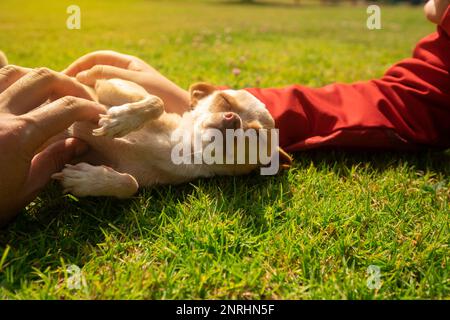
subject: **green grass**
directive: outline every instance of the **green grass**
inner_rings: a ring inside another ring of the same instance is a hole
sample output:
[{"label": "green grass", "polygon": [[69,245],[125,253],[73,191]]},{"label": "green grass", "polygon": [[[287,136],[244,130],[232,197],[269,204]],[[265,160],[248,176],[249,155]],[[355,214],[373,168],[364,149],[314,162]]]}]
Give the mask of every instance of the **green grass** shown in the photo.
[{"label": "green grass", "polygon": [[[296,154],[294,167],[276,177],[262,177],[256,174],[240,178],[226,177],[197,181],[181,186],[167,186],[143,190],[134,199],[123,201],[99,198],[78,199],[62,195],[60,187],[54,184],[7,229],[0,232],[0,298],[27,299],[193,298],[296,299],[389,299],[450,298],[449,240],[450,160],[448,153],[382,154],[316,151]],[[2,0],[0,4],[0,44],[12,63],[29,66],[46,66],[59,70],[84,53],[98,49],[112,49],[136,55],[147,61],[183,87],[199,80],[240,88],[247,86],[280,86],[295,83],[318,86],[337,81],[350,82],[380,76],[388,66],[411,53],[414,44],[434,28],[423,19],[421,8],[382,6],[382,31],[365,30],[365,7],[324,7],[309,5],[295,7],[222,4],[215,2],[92,1],[76,0],[82,11],[82,30],[70,31],[65,28],[66,8],[72,1],[32,1]],[[71,263],[81,267],[86,285],[83,290],[71,290],[66,286],[67,268]],[[382,285],[378,291],[366,286],[368,265],[380,266]],[[243,70],[239,77],[232,74],[234,66]]]}]

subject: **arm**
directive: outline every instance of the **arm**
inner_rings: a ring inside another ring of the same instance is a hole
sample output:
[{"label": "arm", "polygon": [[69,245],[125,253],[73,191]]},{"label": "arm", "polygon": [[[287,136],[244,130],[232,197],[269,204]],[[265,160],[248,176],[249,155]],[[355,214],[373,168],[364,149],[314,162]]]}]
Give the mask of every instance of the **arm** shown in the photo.
[{"label": "arm", "polygon": [[413,57],[402,61],[391,67],[381,79],[351,84],[333,84],[317,89],[296,85],[280,89],[246,89],[251,93],[264,102],[276,121],[276,125],[280,130],[280,145],[290,151],[294,151],[326,146],[360,148],[379,148],[414,149],[425,146],[429,147],[450,148],[450,36],[450,9],[446,7],[437,32],[423,39],[415,49]]},{"label": "arm", "polygon": [[131,81],[136,83],[143,87],[150,93],[161,98],[164,101],[165,111],[182,114],[189,109],[189,93],[165,77],[148,64],[136,57],[108,50],[102,50],[93,52],[81,57],[71,64],[63,73],[72,77],[76,77],[77,80],[88,86],[94,86],[97,80],[104,79],[118,78]]}]

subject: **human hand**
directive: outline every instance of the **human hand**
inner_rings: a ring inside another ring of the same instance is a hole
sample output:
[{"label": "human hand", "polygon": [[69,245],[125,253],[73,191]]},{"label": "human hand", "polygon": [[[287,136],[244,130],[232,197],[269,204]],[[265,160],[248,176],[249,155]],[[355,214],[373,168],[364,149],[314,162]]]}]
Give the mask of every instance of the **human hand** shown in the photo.
[{"label": "human hand", "polygon": [[450,0],[430,0],[425,4],[424,8],[425,14],[428,19],[429,20],[434,23],[439,24],[442,20],[444,14],[450,4]]},{"label": "human hand", "polygon": [[82,83],[90,86],[94,86],[96,80],[102,79],[119,78],[137,83],[143,87],[150,93],[159,97],[164,101],[165,108],[167,112],[173,112],[181,114],[189,109],[189,93],[175,84],[139,58],[111,51],[95,51],[84,56],[78,59],[65,70],[63,72],[67,75],[74,77]]},{"label": "human hand", "polygon": [[[38,193],[47,183],[53,173],[60,171],[67,162],[85,152],[88,147],[84,142],[73,138],[59,141],[40,151],[48,140],[63,131],[76,121],[98,121],[98,114],[106,111],[104,107],[99,104],[89,100],[90,96],[83,86],[73,79],[62,74],[43,68],[32,70],[11,65],[0,69],[0,220],[0,225],[3,225],[14,217],[19,211],[36,197]],[[42,106],[49,99],[53,101]]]}]

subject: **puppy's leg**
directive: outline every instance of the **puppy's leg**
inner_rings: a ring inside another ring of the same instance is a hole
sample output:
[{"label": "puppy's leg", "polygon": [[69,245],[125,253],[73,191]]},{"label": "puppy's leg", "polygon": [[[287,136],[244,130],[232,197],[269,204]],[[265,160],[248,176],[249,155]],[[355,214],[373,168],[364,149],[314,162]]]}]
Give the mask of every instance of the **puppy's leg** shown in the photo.
[{"label": "puppy's leg", "polygon": [[129,103],[119,106],[111,107],[105,115],[100,115],[99,126],[101,127],[93,130],[92,134],[96,136],[105,136],[113,138],[118,137],[122,137],[131,132],[141,129],[147,121],[156,119],[164,112],[164,106],[161,99],[153,95],[149,95],[142,100],[137,102]]},{"label": "puppy's leg", "polygon": [[133,131],[140,129],[147,121],[156,119],[164,112],[164,105],[162,100],[156,96],[150,94],[142,87],[132,82],[120,79],[111,79],[107,80],[99,80],[96,82],[95,91],[98,97],[100,103],[111,106],[105,115],[101,115],[99,122],[100,128],[93,130],[93,135],[98,136],[117,137],[121,137]]},{"label": "puppy's leg", "polygon": [[138,191],[138,183],[134,177],[125,173],[120,173],[107,166],[93,166],[86,163],[80,163],[75,165],[71,165],[67,164],[65,169],[60,172],[53,175],[52,179],[60,180],[64,188],[64,193],[70,193],[76,196],[82,197],[87,196],[112,196],[120,198],[125,198],[130,197]]}]

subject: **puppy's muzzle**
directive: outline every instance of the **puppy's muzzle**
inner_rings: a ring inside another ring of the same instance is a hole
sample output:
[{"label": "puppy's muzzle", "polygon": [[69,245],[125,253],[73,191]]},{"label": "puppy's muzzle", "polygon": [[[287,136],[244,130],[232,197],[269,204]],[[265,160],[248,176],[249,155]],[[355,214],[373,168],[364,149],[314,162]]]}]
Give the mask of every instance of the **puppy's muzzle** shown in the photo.
[{"label": "puppy's muzzle", "polygon": [[231,112],[221,112],[213,114],[205,123],[204,126],[206,128],[212,128],[220,130],[225,133],[226,129],[234,129],[234,130],[242,128],[242,121],[238,114]]},{"label": "puppy's muzzle", "polygon": [[239,116],[235,113],[231,112],[227,112],[222,115],[222,129],[237,129],[241,128],[241,120]]}]

